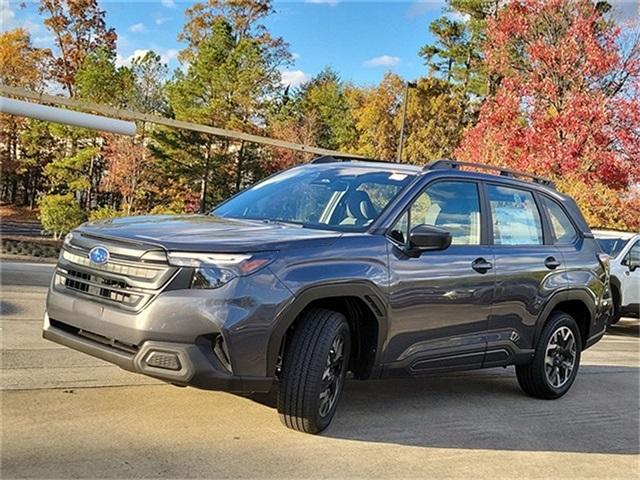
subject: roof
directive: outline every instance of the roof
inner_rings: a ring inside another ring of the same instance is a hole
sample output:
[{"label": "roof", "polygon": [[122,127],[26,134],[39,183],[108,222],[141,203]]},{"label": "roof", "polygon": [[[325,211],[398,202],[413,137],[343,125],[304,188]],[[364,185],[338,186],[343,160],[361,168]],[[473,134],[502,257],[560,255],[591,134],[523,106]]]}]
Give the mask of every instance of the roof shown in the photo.
[{"label": "roof", "polygon": [[601,239],[610,238],[615,238],[628,239],[640,234],[636,232],[621,231],[615,230],[597,229],[593,229],[592,232],[596,238],[603,238]]},{"label": "roof", "polygon": [[[555,186],[551,180],[528,173],[490,165],[446,159],[438,160],[424,166],[420,166],[376,159],[350,156],[348,153],[341,155],[327,155],[316,158],[309,163],[314,164],[340,164],[347,163],[351,166],[361,166],[396,171],[400,170],[413,173],[439,171],[456,172],[479,179],[494,178],[498,176],[519,182],[521,184],[535,184],[555,190]],[[465,170],[470,168],[473,170]]]},{"label": "roof", "polygon": [[361,160],[354,159],[354,161],[348,160],[322,161],[316,161],[317,159],[309,163],[313,165],[324,166],[343,166],[346,164],[350,167],[359,167],[371,169],[394,171],[402,171],[408,173],[417,174],[422,171],[422,167],[418,165],[391,162],[389,161],[380,161],[367,159]]}]

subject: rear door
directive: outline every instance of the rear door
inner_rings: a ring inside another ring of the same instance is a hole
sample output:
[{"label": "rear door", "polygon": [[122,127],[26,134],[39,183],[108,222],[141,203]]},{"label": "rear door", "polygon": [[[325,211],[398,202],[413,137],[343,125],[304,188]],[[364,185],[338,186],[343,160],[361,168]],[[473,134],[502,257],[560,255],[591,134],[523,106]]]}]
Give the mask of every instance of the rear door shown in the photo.
[{"label": "rear door", "polygon": [[495,262],[496,287],[492,314],[489,320],[489,330],[487,338],[487,351],[484,366],[498,365],[511,358],[532,348],[536,321],[550,296],[564,286],[562,275],[564,268],[562,254],[549,237],[545,238],[543,215],[535,193],[531,190],[495,182],[485,184]]}]

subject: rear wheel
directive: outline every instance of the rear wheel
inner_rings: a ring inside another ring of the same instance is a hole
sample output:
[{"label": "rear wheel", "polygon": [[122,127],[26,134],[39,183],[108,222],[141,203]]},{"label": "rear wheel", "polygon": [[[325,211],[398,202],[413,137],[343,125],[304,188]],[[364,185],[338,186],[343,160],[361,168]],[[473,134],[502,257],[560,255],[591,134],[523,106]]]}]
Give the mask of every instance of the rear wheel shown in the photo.
[{"label": "rear wheel", "polygon": [[280,377],[278,400],[278,412],[283,423],[289,428],[309,433],[319,433],[329,425],[333,417],[344,384],[350,352],[350,333],[348,324],[343,314],[325,309],[313,309],[305,313],[296,327],[286,345]]},{"label": "rear wheel", "polygon": [[558,398],[565,394],[571,387],[576,377],[578,371],[582,344],[579,330],[573,317],[563,312],[555,312],[550,318],[543,330],[534,355],[533,361],[528,365],[516,366],[516,373],[519,384],[526,393],[537,398],[550,399]]}]

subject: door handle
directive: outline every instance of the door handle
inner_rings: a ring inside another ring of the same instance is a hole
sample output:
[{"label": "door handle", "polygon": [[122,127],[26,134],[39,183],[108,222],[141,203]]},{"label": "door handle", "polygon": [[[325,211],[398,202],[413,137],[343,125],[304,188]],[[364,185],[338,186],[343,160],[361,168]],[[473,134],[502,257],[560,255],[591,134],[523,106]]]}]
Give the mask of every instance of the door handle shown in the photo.
[{"label": "door handle", "polygon": [[488,261],[481,257],[478,258],[472,262],[472,268],[477,272],[483,274],[487,272],[488,270],[492,269],[492,263]]},{"label": "door handle", "polygon": [[560,266],[561,264],[555,257],[551,256],[546,258],[544,263],[547,268],[553,270]]}]

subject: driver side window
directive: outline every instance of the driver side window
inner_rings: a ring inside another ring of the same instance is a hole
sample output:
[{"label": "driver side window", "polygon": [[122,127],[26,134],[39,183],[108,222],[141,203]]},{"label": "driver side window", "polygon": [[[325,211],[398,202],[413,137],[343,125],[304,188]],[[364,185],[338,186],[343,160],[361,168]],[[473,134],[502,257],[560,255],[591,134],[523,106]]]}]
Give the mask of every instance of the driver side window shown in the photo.
[{"label": "driver side window", "polygon": [[477,183],[472,182],[450,181],[442,181],[428,186],[418,197],[411,206],[398,220],[390,233],[390,237],[403,244],[407,242],[411,230],[418,225],[425,224],[441,228],[451,233],[452,239],[452,245],[480,245],[480,203]]}]

